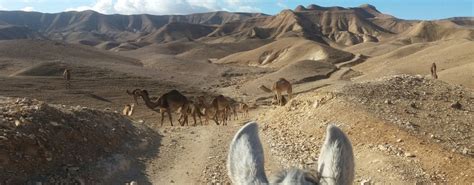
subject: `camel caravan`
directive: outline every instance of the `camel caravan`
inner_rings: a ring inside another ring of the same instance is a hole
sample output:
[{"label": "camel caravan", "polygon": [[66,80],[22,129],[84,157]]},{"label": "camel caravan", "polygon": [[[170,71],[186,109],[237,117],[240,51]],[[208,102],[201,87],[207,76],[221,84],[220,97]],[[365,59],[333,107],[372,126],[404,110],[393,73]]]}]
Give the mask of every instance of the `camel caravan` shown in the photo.
[{"label": "camel caravan", "polygon": [[[132,91],[126,90],[127,94],[133,97],[135,104],[139,105],[139,97],[143,100],[146,107],[161,114],[161,125],[162,127],[165,117],[165,113],[166,113],[170,122],[171,126],[173,126],[173,122],[172,113],[177,113],[181,116],[178,119],[178,123],[182,126],[190,124],[188,120],[191,115],[193,119],[195,127],[198,123],[197,120],[199,119],[200,124],[203,125],[202,119],[204,118],[207,125],[211,119],[218,125],[226,125],[233,115],[234,120],[238,119],[237,112],[241,112],[243,117],[248,117],[249,106],[245,103],[236,101],[228,97],[221,95],[215,96],[209,103],[206,99],[206,97],[202,96],[197,97],[195,101],[191,100],[178,91],[176,90],[172,90],[158,97],[150,97],[148,90],[136,89]],[[131,107],[131,104],[126,104],[122,114],[130,116],[129,111]]]},{"label": "camel caravan", "polygon": [[[180,116],[177,122],[182,126],[189,125],[189,116],[193,117],[194,125],[197,125],[197,120],[199,119],[200,124],[203,125],[203,117],[207,125],[211,119],[218,125],[227,125],[229,120],[238,120],[239,118],[238,113],[241,113],[242,118],[249,118],[249,105],[243,102],[239,102],[231,98],[220,95],[213,97],[211,101],[207,101],[205,96],[200,96],[195,99],[195,101],[191,100],[178,91],[176,90],[172,90],[158,97],[150,97],[147,90],[135,89],[132,91],[126,90],[127,94],[133,97],[135,103],[127,104],[124,107],[122,111],[122,115],[127,116],[133,116],[135,105],[139,105],[139,97],[143,100],[146,107],[161,114],[161,125],[162,127],[165,117],[165,112],[168,116],[171,126],[173,126],[173,122],[172,113],[178,113]],[[292,99],[292,86],[290,82],[282,77],[273,83],[271,90],[262,84],[259,88],[268,93],[273,93],[273,103],[281,106],[285,105],[289,99]],[[63,77],[67,89],[71,87],[71,69],[65,69],[63,73]],[[283,92],[286,92],[288,96],[288,100],[283,95]]]},{"label": "camel caravan", "polygon": [[[207,101],[206,96],[198,96],[194,101],[188,98],[178,91],[176,90],[172,90],[158,97],[150,97],[148,90],[136,89],[132,91],[126,90],[127,94],[133,97],[135,104],[131,104],[126,104],[122,112],[123,116],[130,116],[133,114],[134,106],[139,104],[139,97],[143,100],[146,107],[161,114],[161,126],[163,126],[166,113],[172,127],[173,125],[172,113],[176,113],[179,114],[178,123],[182,126],[189,125],[189,117],[191,116],[194,122],[195,127],[198,123],[197,119],[202,126],[203,124],[203,117],[206,124],[208,124],[211,119],[217,125],[227,125],[229,120],[238,120],[240,112],[242,118],[249,118],[249,105],[243,102],[239,102],[231,98],[220,95],[213,97],[211,101]],[[292,86],[290,82],[284,78],[280,78],[273,85],[271,90],[262,85],[263,86],[258,87],[266,92],[274,93],[274,98],[275,104],[282,106],[285,105],[288,100],[283,96],[283,92],[288,93],[288,99],[291,99],[292,95]]]}]

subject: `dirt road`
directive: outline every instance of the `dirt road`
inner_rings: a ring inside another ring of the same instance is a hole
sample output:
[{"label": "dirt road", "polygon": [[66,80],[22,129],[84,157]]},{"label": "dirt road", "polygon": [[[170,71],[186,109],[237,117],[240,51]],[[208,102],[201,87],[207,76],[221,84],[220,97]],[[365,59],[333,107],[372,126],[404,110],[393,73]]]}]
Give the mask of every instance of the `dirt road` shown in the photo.
[{"label": "dirt road", "polygon": [[[228,147],[234,135],[242,125],[250,121],[244,118],[237,120],[231,120],[227,126],[216,125],[212,122],[208,125],[201,126],[201,125],[196,126],[182,127],[177,126],[173,127],[169,126],[160,127],[157,130],[162,136],[160,151],[155,157],[149,159],[145,162],[147,165],[145,175],[149,182],[139,182],[139,184],[197,184],[218,183],[225,184],[230,183],[227,173],[226,164]],[[279,165],[275,163],[270,156],[266,156],[266,167],[269,172],[277,170]],[[269,145],[265,142],[265,138],[261,138],[266,151],[269,151]],[[257,112],[255,111],[250,113],[253,117]]]}]

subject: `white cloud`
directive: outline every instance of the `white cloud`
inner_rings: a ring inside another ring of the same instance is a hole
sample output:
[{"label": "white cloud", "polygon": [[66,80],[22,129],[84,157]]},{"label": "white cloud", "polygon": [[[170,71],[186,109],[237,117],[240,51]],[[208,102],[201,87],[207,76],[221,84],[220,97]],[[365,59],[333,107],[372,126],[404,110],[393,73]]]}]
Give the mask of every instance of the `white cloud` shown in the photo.
[{"label": "white cloud", "polygon": [[280,7],[284,9],[288,9],[288,6],[285,4],[281,2],[277,2],[276,6],[277,5],[279,7]]},{"label": "white cloud", "polygon": [[112,1],[114,0],[96,0],[96,1],[93,5],[89,6],[81,6],[73,8],[68,8],[64,11],[78,11],[93,10],[102,13],[112,13],[110,12],[114,2]]},{"label": "white cloud", "polygon": [[23,11],[30,12],[34,10],[34,8],[30,6],[26,7],[25,7],[21,9]]},{"label": "white cloud", "polygon": [[68,11],[77,11],[92,10],[103,13],[137,14],[147,13],[150,14],[186,14],[221,10],[245,12],[259,12],[259,9],[250,5],[252,1],[246,0],[96,0],[94,3],[88,6],[83,6],[65,9]]}]

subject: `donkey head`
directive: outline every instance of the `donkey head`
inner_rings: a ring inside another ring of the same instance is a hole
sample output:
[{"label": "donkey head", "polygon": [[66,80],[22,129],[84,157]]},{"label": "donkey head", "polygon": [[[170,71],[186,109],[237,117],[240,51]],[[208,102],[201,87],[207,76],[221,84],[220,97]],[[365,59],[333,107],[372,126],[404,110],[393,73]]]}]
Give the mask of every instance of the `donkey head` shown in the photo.
[{"label": "donkey head", "polygon": [[[321,150],[319,157],[317,173],[313,173],[298,169],[286,170],[280,173],[273,179],[272,183],[287,185],[322,184],[352,184],[354,177],[354,162],[352,146],[346,135],[337,127],[330,124],[327,128],[326,138]],[[227,162],[228,174],[234,184],[242,185],[257,184],[269,184],[264,169],[264,157],[262,145],[258,136],[258,127],[256,122],[250,122],[240,129],[234,137],[231,143]]]}]

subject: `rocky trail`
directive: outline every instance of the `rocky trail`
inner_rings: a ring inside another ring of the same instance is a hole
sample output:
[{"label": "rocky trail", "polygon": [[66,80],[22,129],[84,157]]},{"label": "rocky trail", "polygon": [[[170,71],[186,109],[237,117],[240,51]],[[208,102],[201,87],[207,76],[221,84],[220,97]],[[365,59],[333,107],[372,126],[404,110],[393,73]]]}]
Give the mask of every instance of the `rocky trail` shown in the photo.
[{"label": "rocky trail", "polygon": [[[162,136],[159,153],[156,156],[146,160],[147,167],[143,177],[137,179],[149,179],[144,182],[139,182],[139,184],[205,184],[209,183],[214,184],[231,184],[227,174],[226,164],[228,147],[235,133],[239,130],[241,126],[251,120],[242,117],[238,120],[230,120],[227,126],[221,125],[216,125],[211,121],[209,125],[201,125],[185,127],[176,127],[166,126],[156,129]],[[278,169],[279,164],[274,163],[268,155],[266,167],[270,172]],[[265,149],[269,151],[269,145],[262,138]],[[251,111],[250,117],[256,116],[257,111]]]}]

